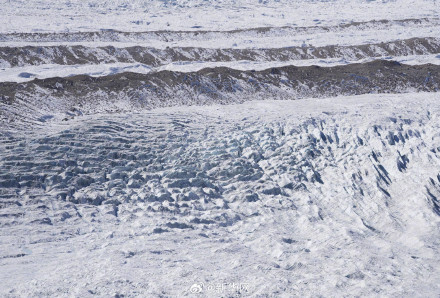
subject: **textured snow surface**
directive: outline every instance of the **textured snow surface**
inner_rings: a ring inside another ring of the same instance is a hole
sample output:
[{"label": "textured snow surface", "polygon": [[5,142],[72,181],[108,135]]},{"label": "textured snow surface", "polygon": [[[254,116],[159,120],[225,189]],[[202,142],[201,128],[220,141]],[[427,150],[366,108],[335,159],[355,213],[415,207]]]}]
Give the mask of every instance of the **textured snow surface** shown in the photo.
[{"label": "textured snow surface", "polygon": [[344,22],[358,21],[403,19],[435,16],[439,9],[437,0],[391,0],[379,1],[357,0],[324,0],[320,1],[294,0],[269,1],[243,0],[210,1],[198,0],[194,1],[154,0],[150,1],[138,0],[131,1],[123,0],[93,1],[73,0],[66,1],[54,0],[27,1],[23,0],[2,0],[0,27],[2,32],[39,32],[94,31],[98,29],[113,29],[125,31],[144,31],[170,29],[191,30],[231,30],[239,28],[258,27],[332,25]]},{"label": "textured snow surface", "polygon": [[0,297],[436,297],[440,296],[440,62],[440,2],[436,0],[13,0],[0,0]]},{"label": "textured snow surface", "polygon": [[[272,66],[289,65],[331,65],[371,61],[375,59],[392,59],[415,64],[438,63],[440,27],[440,5],[434,0],[418,0],[372,1],[364,0],[302,1],[252,1],[248,0],[228,1],[81,1],[77,0],[61,1],[17,1],[3,0],[0,6],[0,81],[23,81],[54,76],[64,77],[75,74],[102,75],[131,71],[146,73],[152,66],[177,71],[192,71],[208,67],[226,66],[233,69],[265,68],[271,62]],[[39,68],[26,70],[10,69],[19,66],[43,65]],[[429,54],[430,58],[422,57],[404,57]],[[67,64],[71,67],[56,67]],[[113,63],[124,63],[114,67]]]},{"label": "textured snow surface", "polygon": [[[153,47],[163,49],[167,47],[234,48],[238,49],[259,48],[277,48],[297,46],[310,46],[314,47],[338,44],[343,45],[369,44],[420,37],[439,37],[439,20],[437,11],[435,17],[416,19],[374,20],[362,22],[342,22],[337,25],[327,26],[320,24],[316,26],[300,27],[295,25],[279,27],[264,26],[260,28],[256,22],[252,24],[256,27],[251,28],[223,31],[173,31],[173,28],[167,27],[167,31],[157,31],[121,32],[117,30],[94,30],[90,32],[62,32],[52,33],[46,32],[24,33],[19,32],[0,34],[0,41],[6,46],[70,45],[127,47],[138,46]],[[181,26],[175,27],[181,30]]]},{"label": "textured snow surface", "polygon": [[140,0],[109,0],[105,1],[87,0],[29,0],[2,0],[0,8],[0,27],[2,32],[44,32],[95,31],[101,29],[112,29],[124,31],[179,30],[233,30],[238,28],[261,27],[333,25],[353,21],[386,20],[417,18],[434,16],[438,17],[439,6],[437,0],[386,0],[382,1],[358,0],[279,0],[227,0],[223,1],[211,0],[190,0],[186,1],[172,0],[152,0],[148,1]]},{"label": "textured snow surface", "polygon": [[374,296],[436,296],[439,292],[440,256],[439,252],[440,140],[440,96],[437,92],[400,95],[370,95],[294,101],[254,101],[238,105],[166,108],[140,113],[80,116],[69,122],[54,122],[27,132],[3,134],[1,141],[0,166],[1,203],[0,216],[0,291],[7,296],[86,296],[93,295],[190,296],[198,284],[204,296],[310,296],[317,295],[332,296],[351,295]]}]

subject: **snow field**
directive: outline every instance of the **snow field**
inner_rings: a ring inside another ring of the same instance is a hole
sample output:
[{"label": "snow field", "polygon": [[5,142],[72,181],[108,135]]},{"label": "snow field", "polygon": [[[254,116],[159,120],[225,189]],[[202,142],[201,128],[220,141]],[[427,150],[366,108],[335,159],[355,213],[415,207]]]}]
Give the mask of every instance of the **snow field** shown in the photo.
[{"label": "snow field", "polygon": [[[192,284],[245,283],[248,290],[241,295],[275,295],[281,290],[292,295],[327,294],[433,295],[439,290],[434,286],[438,268],[438,197],[440,193],[438,133],[439,122],[438,95],[422,93],[402,95],[368,95],[318,100],[250,102],[241,105],[167,108],[136,114],[81,116],[69,124],[53,123],[45,128],[46,133],[3,138],[1,167],[2,203],[1,217],[2,233],[2,275],[16,277],[3,286],[12,295],[44,295],[93,294],[102,295],[190,295],[189,289]],[[14,268],[31,271],[34,275],[24,275]]]}]

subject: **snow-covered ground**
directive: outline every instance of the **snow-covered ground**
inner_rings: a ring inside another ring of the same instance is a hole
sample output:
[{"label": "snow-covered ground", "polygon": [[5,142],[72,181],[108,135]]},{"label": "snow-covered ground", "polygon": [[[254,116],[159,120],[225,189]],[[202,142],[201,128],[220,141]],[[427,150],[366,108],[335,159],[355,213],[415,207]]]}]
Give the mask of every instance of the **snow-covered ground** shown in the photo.
[{"label": "snow-covered ground", "polygon": [[435,0],[109,0],[0,0],[0,296],[5,297],[311,297],[439,297],[440,291],[440,3]]},{"label": "snow-covered ground", "polygon": [[[253,64],[271,62],[275,65],[307,65],[314,64],[321,65],[329,63],[322,58],[332,58],[331,63],[347,63],[385,58],[406,61],[410,63],[437,63],[439,50],[438,41],[440,34],[440,5],[434,0],[366,1],[362,0],[306,1],[253,1],[247,0],[229,1],[107,1],[103,2],[71,0],[67,1],[3,1],[4,6],[0,4],[0,50],[10,49],[6,57],[0,57],[0,81],[23,81],[37,77],[63,76],[100,73],[106,75],[121,71],[147,72],[150,68],[139,65],[139,57],[152,56],[158,60],[168,52],[175,51],[161,66],[165,69],[180,71],[184,62],[184,71],[216,66],[226,66],[233,69],[247,69],[252,66],[243,67],[243,62],[254,57]],[[35,59],[39,57],[48,64],[68,64],[73,66],[48,69],[48,65],[30,71],[9,69],[31,58]],[[113,65],[101,66],[75,66],[67,62],[71,57],[59,58],[60,53],[77,58],[78,53],[83,60],[93,56],[88,65],[138,62],[127,69],[126,65],[118,66],[119,70]],[[275,57],[267,50],[298,48],[296,54],[289,57]],[[356,47],[325,57],[321,53],[332,52],[334,46],[343,47]],[[430,58],[404,57],[402,56],[434,55]],[[399,40],[407,48],[399,54]],[[412,39],[425,39],[426,42],[412,43]],[[205,61],[216,50],[216,58]],[[72,47],[84,47],[81,53]],[[15,56],[20,51],[27,54]],[[102,47],[112,47],[104,51]],[[266,67],[263,63],[258,69]]]},{"label": "snow-covered ground", "polygon": [[429,17],[438,17],[439,3],[435,0],[386,0],[382,1],[346,0],[318,0],[291,0],[226,0],[222,1],[212,0],[152,0],[148,1],[140,0],[109,0],[105,1],[61,0],[43,0],[37,1],[15,0],[1,0],[0,27],[2,32],[51,32],[94,31],[102,29],[111,29],[123,31],[186,30],[198,31],[203,30],[232,30],[246,28],[292,26],[338,25],[344,23],[379,20],[414,19]]},{"label": "snow-covered ground", "polygon": [[440,193],[440,98],[438,93],[400,95],[373,95],[292,101],[254,101],[238,105],[168,108],[139,113],[81,116],[69,122],[53,123],[24,135],[2,136],[1,163],[2,201],[0,239],[0,289],[3,296],[111,296],[192,296],[196,284],[202,287],[202,296],[352,296],[413,296],[434,297],[439,293],[440,237],[439,197]]},{"label": "snow-covered ground", "polygon": [[0,34],[0,41],[5,46],[38,46],[69,45],[126,47],[137,46],[154,47],[160,49],[171,47],[231,48],[241,49],[254,48],[277,48],[297,46],[309,46],[318,47],[332,45],[352,45],[377,43],[421,37],[439,37],[439,25],[440,21],[438,17],[433,17],[418,19],[400,19],[388,21],[375,20],[358,23],[351,23],[332,26],[324,26],[320,24],[316,26],[304,27],[291,26],[285,27],[268,27],[226,31],[156,31],[136,32],[121,32],[114,30],[103,30],[97,29],[90,32],[66,32],[48,33],[44,32],[26,33],[17,32]]},{"label": "snow-covered ground", "polygon": [[380,0],[375,1],[355,0],[261,0],[148,0],[108,0],[104,1],[88,0],[41,0],[37,1],[15,0],[1,0],[0,5],[0,27],[2,32],[61,32],[94,31],[102,29],[111,29],[123,31],[188,30],[196,31],[203,30],[230,30],[261,27],[336,25],[344,23],[378,20],[416,19],[427,17],[438,17],[439,5],[437,0]]}]

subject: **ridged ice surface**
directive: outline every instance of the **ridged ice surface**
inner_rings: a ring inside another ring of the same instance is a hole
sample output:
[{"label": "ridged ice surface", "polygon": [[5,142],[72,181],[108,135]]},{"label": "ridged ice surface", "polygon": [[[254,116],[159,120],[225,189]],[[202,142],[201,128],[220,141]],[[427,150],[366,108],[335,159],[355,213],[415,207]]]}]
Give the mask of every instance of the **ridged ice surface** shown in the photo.
[{"label": "ridged ice surface", "polygon": [[440,5],[438,0],[257,0],[0,0],[0,297],[438,297],[440,293]]},{"label": "ridged ice surface", "polygon": [[[228,295],[352,295],[435,296],[440,290],[437,282],[439,271],[440,122],[439,95],[422,93],[403,95],[369,95],[316,100],[252,102],[239,105],[223,106],[167,108],[149,112],[113,115],[80,116],[68,123],[50,123],[43,129],[2,136],[0,156],[1,224],[0,262],[3,293],[14,295],[130,295],[178,296],[191,294],[190,287],[194,284],[203,285],[206,296],[217,294],[210,286],[225,283]],[[237,282],[246,288],[239,292],[229,286]]]},{"label": "ridged ice surface", "polygon": [[2,0],[0,10],[2,17],[0,21],[0,27],[2,32],[14,33],[19,32],[36,33],[43,32],[87,32],[99,30],[116,30],[133,32],[163,30],[186,30],[193,31],[216,30],[222,31],[256,27],[305,26],[323,25],[328,26],[344,23],[375,20],[387,20],[419,18],[434,16],[438,18],[438,3],[434,0],[386,0],[382,1],[354,0],[263,0],[259,1],[249,0],[136,0],[129,1],[121,0],[92,1],[76,0],[63,1],[59,0],[47,0],[31,1],[17,0],[13,1]]}]

